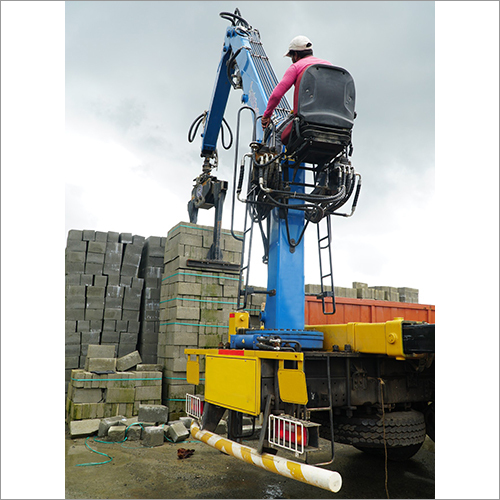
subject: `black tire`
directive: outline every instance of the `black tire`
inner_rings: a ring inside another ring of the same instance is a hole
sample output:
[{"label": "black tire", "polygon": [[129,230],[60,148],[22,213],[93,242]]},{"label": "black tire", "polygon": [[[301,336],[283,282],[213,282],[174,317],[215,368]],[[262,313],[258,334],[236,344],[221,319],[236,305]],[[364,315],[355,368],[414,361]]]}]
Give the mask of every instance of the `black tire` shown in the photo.
[{"label": "black tire", "polygon": [[426,427],[426,432],[430,439],[435,442],[435,403],[433,402],[428,405],[428,407],[424,413],[425,417]]},{"label": "black tire", "polygon": [[[385,437],[388,458],[392,460],[407,460],[417,453],[425,440],[426,432],[425,419],[423,413],[413,410],[401,412],[390,412],[385,414]],[[377,455],[384,455],[384,423],[381,415],[367,415],[350,417],[336,416],[334,420],[334,440],[338,442],[352,445],[362,451]]]},{"label": "black tire", "polygon": [[[387,447],[387,458],[392,461],[405,461],[409,459],[415,455],[421,448],[423,443],[418,444],[399,447]],[[379,457],[385,457],[385,452],[384,448],[374,448],[358,446],[354,445],[355,448],[368,454]]]}]

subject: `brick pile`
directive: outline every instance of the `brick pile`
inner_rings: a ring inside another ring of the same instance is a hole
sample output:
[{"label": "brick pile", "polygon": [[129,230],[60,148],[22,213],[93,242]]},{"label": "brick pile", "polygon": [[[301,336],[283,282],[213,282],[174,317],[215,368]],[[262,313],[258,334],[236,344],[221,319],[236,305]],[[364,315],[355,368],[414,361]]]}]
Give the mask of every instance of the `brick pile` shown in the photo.
[{"label": "brick pile", "polygon": [[139,269],[139,276],[144,279],[144,289],[142,297],[140,325],[139,330],[139,346],[138,348],[145,363],[157,363],[157,357],[159,326],[160,321],[159,314],[159,307],[162,275],[163,269],[166,237],[153,237],[146,238],[143,248],[141,261]]},{"label": "brick pile", "polygon": [[156,365],[142,364],[138,350],[119,358],[114,357],[115,350],[113,345],[88,345],[88,354],[85,359],[85,368],[71,370],[66,403],[66,413],[68,421],[112,417],[118,415],[129,417],[137,415],[141,404],[160,404],[161,396],[161,372]]},{"label": "brick pile", "polygon": [[107,344],[116,346],[116,356],[123,356],[137,349],[140,311],[144,279],[137,277],[145,238],[130,233],[104,232],[89,230],[70,230],[68,235],[65,259],[66,267],[66,336],[66,388],[68,383],[71,370],[83,367],[89,344]]},{"label": "brick pile", "polygon": [[[184,408],[185,393],[195,394],[195,386],[186,383],[186,356],[183,349],[200,347],[205,348],[218,347],[220,343],[227,341],[229,313],[235,309],[238,289],[238,274],[234,273],[195,268],[187,265],[187,259],[204,260],[213,241],[213,228],[185,223],[181,223],[170,230],[167,236],[160,305],[160,330],[158,344],[158,363],[164,367],[163,404],[168,405],[174,417],[180,415]],[[221,246],[224,261],[239,264],[241,257],[241,243],[232,237],[228,231],[222,231]],[[196,391],[203,391],[203,385],[196,386]]]}]

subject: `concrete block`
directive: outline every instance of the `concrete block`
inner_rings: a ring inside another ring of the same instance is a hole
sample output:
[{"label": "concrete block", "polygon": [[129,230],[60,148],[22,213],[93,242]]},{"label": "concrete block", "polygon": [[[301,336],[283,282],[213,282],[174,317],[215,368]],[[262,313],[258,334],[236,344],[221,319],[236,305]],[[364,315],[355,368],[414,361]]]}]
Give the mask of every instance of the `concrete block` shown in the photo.
[{"label": "concrete block", "polygon": [[87,254],[86,263],[89,264],[98,264],[101,270],[104,263],[104,254],[94,253],[89,253]]},{"label": "concrete block", "polygon": [[121,265],[120,272],[121,276],[125,276],[128,277],[133,278],[138,276],[138,265],[126,264],[125,263]]},{"label": "concrete block", "polygon": [[103,273],[103,264],[99,264],[88,262],[85,265],[85,273],[87,274],[98,275],[102,275]]},{"label": "concrete block", "polygon": [[155,372],[160,372],[158,376],[161,376],[162,368],[163,368],[161,364],[138,364],[135,369],[135,371],[140,372],[150,372],[148,371]]},{"label": "concrete block", "polygon": [[122,309],[120,308],[113,308],[105,307],[103,315],[103,319],[108,320],[118,320],[122,319]]},{"label": "concrete block", "polygon": [[107,276],[108,280],[108,286],[119,286],[120,284],[120,279],[119,274],[114,273],[112,274]]},{"label": "concrete block", "polygon": [[130,333],[139,333],[140,327],[140,322],[138,321],[128,321],[127,332]]},{"label": "concrete block", "polygon": [[121,275],[120,278],[120,285],[125,287],[129,287],[130,289],[132,282],[132,277],[130,276],[125,276]]},{"label": "concrete block", "polygon": [[81,344],[87,344],[85,345],[94,344],[100,344],[101,334],[100,332],[82,332],[81,337]]},{"label": "concrete block", "polygon": [[142,401],[157,400],[161,399],[161,390],[162,390],[161,386],[139,386],[135,388],[135,401]]},{"label": "concrete block", "polygon": [[130,428],[129,426],[126,432],[127,441],[137,441],[141,439],[142,430],[140,426],[138,425],[132,425]]},{"label": "concrete block", "polygon": [[94,279],[94,285],[100,287],[106,287],[107,285],[108,277],[106,276],[102,276],[95,276]]},{"label": "concrete block", "polygon": [[105,308],[108,309],[119,309],[121,310],[123,306],[123,298],[121,297],[105,297]]},{"label": "concrete block", "polygon": [[90,321],[86,321],[85,320],[81,321],[77,321],[77,331],[82,332],[86,332],[90,331]]},{"label": "concrete block", "polygon": [[75,403],[98,403],[103,401],[103,396],[102,389],[96,388],[98,389],[90,389],[76,388],[73,390],[72,401]]},{"label": "concrete block", "polygon": [[96,345],[89,345],[88,357],[93,358],[110,358],[114,357],[114,350],[115,349],[110,346]]},{"label": "concrete block", "polygon": [[100,419],[89,419],[85,420],[74,420],[69,423],[69,431],[72,438],[87,436],[94,434],[98,431],[99,427]]},{"label": "concrete block", "polygon": [[167,406],[161,405],[146,405],[140,404],[138,414],[138,420],[142,422],[146,422],[165,423],[168,421],[168,416],[169,410]]},{"label": "concrete block", "polygon": [[117,359],[116,367],[117,371],[125,371],[141,363],[142,361],[141,357],[138,351],[136,350],[126,355]]},{"label": "concrete block", "polygon": [[132,233],[121,233],[119,238],[119,242],[129,244],[133,243],[133,237]]},{"label": "concrete block", "polygon": [[120,358],[125,356],[135,351],[136,351],[137,345],[136,343],[131,344],[127,344],[121,343],[118,346],[118,357]]},{"label": "concrete block", "polygon": [[94,241],[95,239],[95,230],[83,230],[82,240],[87,241]]},{"label": "concrete block", "polygon": [[85,271],[85,264],[83,263],[66,262],[68,261],[65,262],[65,274],[83,274]]},{"label": "concrete block", "polygon": [[92,372],[95,371],[116,371],[116,358],[89,358],[87,354],[85,366],[86,371]]},{"label": "concrete block", "polygon": [[104,345],[104,343],[109,344],[118,344],[119,342],[120,337],[120,333],[115,331],[103,331],[101,334],[101,341]]},{"label": "concrete block", "polygon": [[185,417],[180,417],[179,419],[183,424],[186,428],[186,429],[190,430],[190,427],[194,420],[192,417],[187,417],[187,416]]},{"label": "concrete block", "polygon": [[352,284],[352,288],[358,289],[359,288],[368,288],[368,284],[360,282],[353,282]]},{"label": "concrete block", "polygon": [[171,424],[168,430],[168,437],[175,443],[185,440],[189,437],[190,433],[182,422],[176,421]]},{"label": "concrete block", "polygon": [[103,326],[102,330],[105,331],[116,331],[116,320],[104,320],[103,322]]},{"label": "concrete block", "polygon": [[103,256],[106,252],[107,242],[105,241],[89,241],[87,251],[89,253],[98,254],[102,254]]},{"label": "concrete block", "polygon": [[108,433],[107,436],[109,441],[116,442],[120,442],[125,440],[125,433],[126,427],[122,425],[114,425],[116,426],[112,426],[108,429]]},{"label": "concrete block", "polygon": [[121,415],[117,415],[112,417],[104,418],[100,421],[98,431],[98,437],[102,437],[106,436],[110,427],[115,426],[125,426],[127,421],[125,417]]},{"label": "concrete block", "polygon": [[83,232],[82,230],[78,230],[72,229],[73,230],[69,230],[68,233],[67,241],[74,240],[81,241],[83,237]]},{"label": "concrete block", "polygon": [[119,239],[120,233],[111,231],[107,233],[107,241],[110,242],[118,243],[119,241]]},{"label": "concrete block", "polygon": [[159,446],[163,444],[164,440],[164,430],[162,426],[152,426],[144,428],[142,435],[143,437],[143,445],[151,447],[154,446]]},{"label": "concrete block", "polygon": [[132,388],[108,388],[106,391],[106,403],[134,403],[135,399],[135,393],[136,389]]},{"label": "concrete block", "polygon": [[102,321],[103,319],[104,311],[102,307],[97,307],[99,308],[86,308],[85,311],[85,319],[89,321]]},{"label": "concrete block", "polygon": [[107,241],[108,235],[106,232],[96,231],[95,236],[95,241],[98,242],[105,242]]},{"label": "concrete block", "polygon": [[65,332],[65,344],[67,345],[72,344],[77,345],[75,344],[80,344],[81,340],[81,336],[80,332]]},{"label": "concrete block", "polygon": [[137,345],[138,339],[138,335],[140,334],[136,333],[120,332],[120,341],[118,342],[125,344],[132,344]]},{"label": "concrete block", "polygon": [[140,317],[140,310],[131,310],[123,309],[122,312],[122,319],[128,321],[138,321]]},{"label": "concrete block", "polygon": [[80,354],[80,345],[78,344],[66,344],[65,347],[65,355],[66,357],[70,357],[79,356]]},{"label": "concrete block", "polygon": [[73,369],[79,368],[79,356],[66,356],[65,359],[65,369]]}]

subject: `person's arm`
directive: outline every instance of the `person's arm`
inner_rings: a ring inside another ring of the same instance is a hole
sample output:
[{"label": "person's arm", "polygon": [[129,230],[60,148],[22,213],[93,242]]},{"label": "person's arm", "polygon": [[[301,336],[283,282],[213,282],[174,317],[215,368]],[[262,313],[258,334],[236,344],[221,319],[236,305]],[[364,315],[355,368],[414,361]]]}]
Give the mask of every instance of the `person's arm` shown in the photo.
[{"label": "person's arm", "polygon": [[286,93],[292,86],[295,83],[297,74],[296,70],[295,65],[292,64],[287,70],[284,75],[281,81],[277,85],[273,91],[270,97],[265,111],[263,115],[262,122],[262,126],[265,128],[269,123],[273,112],[283,97]]}]

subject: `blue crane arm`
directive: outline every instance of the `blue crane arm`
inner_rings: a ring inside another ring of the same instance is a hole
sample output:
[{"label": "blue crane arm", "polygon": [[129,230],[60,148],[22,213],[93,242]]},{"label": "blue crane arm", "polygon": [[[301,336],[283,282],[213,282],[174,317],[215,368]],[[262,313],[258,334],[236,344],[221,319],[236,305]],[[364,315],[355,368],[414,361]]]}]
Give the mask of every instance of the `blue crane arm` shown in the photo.
[{"label": "blue crane arm", "polygon": [[[221,57],[218,68],[214,87],[202,137],[202,156],[211,157],[216,149],[219,134],[231,87],[241,89],[243,93],[241,99],[243,103],[251,107],[259,118],[264,112],[270,96],[278,81],[260,40],[260,33],[249,26],[229,26],[226,31]],[[286,99],[283,98],[276,110],[274,116],[278,122],[287,117],[291,109]],[[262,141],[263,132],[261,127],[256,127],[256,140]]]}]

